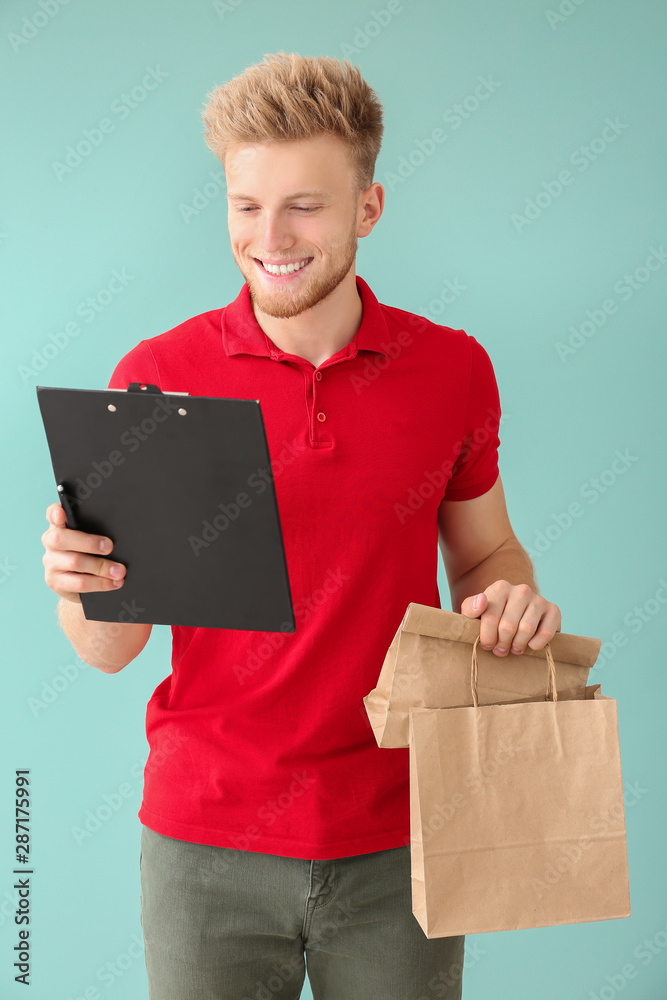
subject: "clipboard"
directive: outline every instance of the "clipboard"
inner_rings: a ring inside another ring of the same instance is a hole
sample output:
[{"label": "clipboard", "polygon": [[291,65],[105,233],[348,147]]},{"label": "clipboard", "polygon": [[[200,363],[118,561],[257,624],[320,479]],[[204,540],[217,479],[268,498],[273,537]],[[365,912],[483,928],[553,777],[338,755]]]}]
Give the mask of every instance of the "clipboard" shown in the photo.
[{"label": "clipboard", "polygon": [[260,401],[162,392],[157,385],[134,382],[126,389],[87,390],[39,386],[35,387],[59,494],[69,527],[110,537],[115,544],[109,558],[126,565],[125,583],[118,590],[80,593],[85,618],[94,620],[295,633],[296,627],[277,501]]}]

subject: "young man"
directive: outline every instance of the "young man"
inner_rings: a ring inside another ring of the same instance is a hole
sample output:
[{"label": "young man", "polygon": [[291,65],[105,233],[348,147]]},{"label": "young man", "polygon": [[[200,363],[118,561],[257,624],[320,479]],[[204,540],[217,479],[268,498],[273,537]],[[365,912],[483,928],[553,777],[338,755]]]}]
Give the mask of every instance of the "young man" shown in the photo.
[{"label": "young man", "polygon": [[[357,240],[370,234],[384,208],[384,189],[372,179],[383,131],[381,105],[355,66],[332,59],[276,54],[213,91],[204,112],[207,142],[225,165],[231,249],[245,282],[236,300],[140,343],[121,359],[108,385],[116,389],[141,380],[171,391],[261,400],[297,621],[295,634],[173,627],[172,673],[154,690],[145,721],[151,752],[145,771],[141,864],[142,918],[151,1000],[228,1000],[299,997],[306,972],[315,998],[414,1000],[427,996],[461,998],[464,937],[427,939],[411,912],[408,750],[380,751],[376,745],[361,699],[375,686],[385,652],[410,601],[441,607],[436,578],[439,539],[454,609],[481,621],[481,644],[501,657],[543,647],[560,627],[560,610],[538,594],[531,563],[510,526],[497,464],[499,398],[490,358],[473,337],[381,303],[355,271]],[[44,534],[46,582],[60,597],[60,623],[83,660],[110,674],[123,668],[143,649],[153,626],[86,621],[79,594],[123,585],[124,568],[95,536],[63,528],[64,514],[56,503],[46,509],[51,525]],[[411,258],[397,250],[392,267],[410,266]]]}]

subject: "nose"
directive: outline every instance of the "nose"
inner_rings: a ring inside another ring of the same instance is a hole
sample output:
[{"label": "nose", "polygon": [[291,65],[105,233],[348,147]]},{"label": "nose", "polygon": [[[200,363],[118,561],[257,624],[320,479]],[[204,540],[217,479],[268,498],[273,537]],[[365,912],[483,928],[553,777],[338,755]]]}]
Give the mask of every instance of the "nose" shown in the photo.
[{"label": "nose", "polygon": [[284,214],[278,212],[274,213],[268,211],[265,213],[262,230],[262,239],[264,248],[267,254],[278,253],[288,248],[290,244],[291,239],[289,231],[289,220],[285,218]]}]

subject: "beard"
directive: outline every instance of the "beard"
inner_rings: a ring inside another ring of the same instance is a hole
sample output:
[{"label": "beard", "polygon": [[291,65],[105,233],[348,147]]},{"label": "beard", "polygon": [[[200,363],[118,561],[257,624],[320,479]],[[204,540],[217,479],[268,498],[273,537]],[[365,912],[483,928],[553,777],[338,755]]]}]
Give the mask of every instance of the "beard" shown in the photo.
[{"label": "beard", "polygon": [[[287,284],[280,286],[276,284],[275,288],[268,287],[268,279],[264,280],[257,271],[258,265],[253,261],[246,270],[234,252],[234,258],[248,284],[251,298],[254,305],[267,315],[277,318],[289,318],[296,316],[318,304],[335,290],[348,274],[355,261],[358,245],[356,214],[355,212],[354,228],[351,228],[346,238],[337,245],[329,246],[329,262],[325,271],[318,271],[319,264],[316,258],[308,265],[308,269],[313,268],[312,273],[303,275],[303,279],[297,279],[299,285],[293,289]],[[302,258],[310,255],[305,253]]]}]

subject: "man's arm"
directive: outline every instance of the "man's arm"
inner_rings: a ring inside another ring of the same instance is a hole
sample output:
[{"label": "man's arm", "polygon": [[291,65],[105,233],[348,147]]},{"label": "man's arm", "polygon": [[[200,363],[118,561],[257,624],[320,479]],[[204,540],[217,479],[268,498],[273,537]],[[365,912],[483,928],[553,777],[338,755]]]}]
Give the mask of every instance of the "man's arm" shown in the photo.
[{"label": "man's arm", "polygon": [[516,537],[510,523],[502,483],[500,477],[487,493],[470,500],[441,502],[438,512],[439,542],[450,590],[453,610],[473,618],[481,617],[480,644],[500,656],[509,653],[522,653],[528,644],[533,650],[543,648],[561,628],[561,613],[556,605],[545,600],[539,593],[530,558]]},{"label": "man's arm", "polygon": [[[49,527],[42,535],[44,549],[45,582],[61,598],[57,608],[59,624],[75,650],[83,661],[105,673],[115,673],[122,669],[143,650],[151,634],[152,624],[107,622],[85,619],[80,593],[116,589],[110,573],[114,561],[100,555],[100,541],[106,541],[106,554],[112,552],[113,544],[106,536],[92,534],[66,527],[65,513],[60,503],[52,503],[45,509]],[[124,579],[125,565],[117,564],[121,573],[120,580]]]},{"label": "man's arm", "polygon": [[86,619],[81,604],[61,598],[57,607],[59,625],[80,658],[89,665],[105,673],[116,673],[132,661],[144,648],[151,634],[153,624],[104,622]]}]

